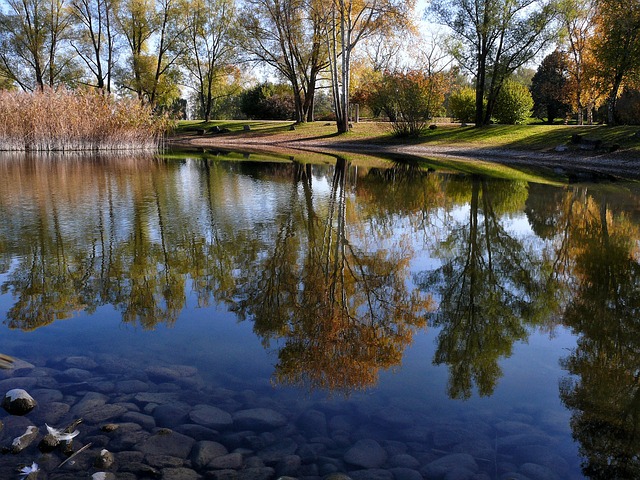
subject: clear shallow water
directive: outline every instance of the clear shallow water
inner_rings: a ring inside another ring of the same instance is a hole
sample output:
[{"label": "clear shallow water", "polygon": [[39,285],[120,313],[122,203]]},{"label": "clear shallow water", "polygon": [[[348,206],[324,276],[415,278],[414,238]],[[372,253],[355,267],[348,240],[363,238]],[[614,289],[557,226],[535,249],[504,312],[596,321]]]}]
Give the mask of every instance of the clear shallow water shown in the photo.
[{"label": "clear shallow water", "polygon": [[[142,158],[70,159],[0,158],[0,317],[3,321],[1,350],[36,366],[2,373],[2,388],[26,384],[41,405],[25,418],[44,430],[44,424],[67,425],[82,412],[87,395],[100,395],[100,407],[81,426],[75,449],[91,441],[93,445],[71,465],[54,468],[63,457],[58,450],[43,457],[34,445],[19,454],[0,457],[3,472],[13,475],[17,465],[38,461],[51,478],[84,478],[97,470],[92,461],[102,447],[115,453],[117,478],[278,478],[320,478],[337,471],[355,478],[633,478],[637,472],[636,405],[638,274],[638,194],[635,185],[546,185],[408,168],[365,169],[328,157],[325,165],[192,158],[183,161]],[[161,426],[183,434],[175,443],[216,441],[228,451],[226,468],[193,458],[199,442],[186,453],[154,443]],[[241,412],[263,407],[286,418],[282,424],[245,423]],[[194,412],[198,405],[216,406],[232,417],[231,424],[214,425]],[[27,420],[6,416],[3,444],[9,443]],[[109,435],[99,432],[105,422],[140,426]],[[161,392],[174,395],[159,402],[144,395]]]}]

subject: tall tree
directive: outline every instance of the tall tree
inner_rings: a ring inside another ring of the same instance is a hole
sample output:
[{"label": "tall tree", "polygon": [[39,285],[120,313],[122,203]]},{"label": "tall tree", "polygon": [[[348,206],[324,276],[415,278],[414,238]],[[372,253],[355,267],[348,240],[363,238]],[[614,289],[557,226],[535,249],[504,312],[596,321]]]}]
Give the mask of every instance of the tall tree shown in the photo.
[{"label": "tall tree", "polygon": [[247,0],[241,21],[245,33],[243,37],[242,46],[252,60],[271,66],[291,84],[296,106],[296,121],[301,122],[313,120],[313,104],[318,76],[326,65],[326,51],[320,35],[321,26],[319,12],[310,6],[306,0]]},{"label": "tall tree", "polygon": [[640,68],[640,3],[634,0],[599,0],[596,19],[595,54],[604,83],[608,91],[607,98],[607,123],[613,126],[616,122],[615,116],[617,100],[624,83],[633,72],[637,72]]},{"label": "tall tree", "polygon": [[594,31],[594,22],[597,0],[561,0],[559,4],[560,19],[566,34],[568,70],[573,100],[573,105],[577,114],[577,121],[581,126],[584,122],[584,112],[587,108],[587,117],[591,119],[591,111],[595,105],[593,89],[589,89],[589,77],[590,41],[593,37]]},{"label": "tall tree", "polygon": [[361,40],[376,33],[385,32],[400,28],[407,28],[411,26],[410,13],[415,5],[415,0],[331,0],[317,5],[325,26],[325,38],[329,54],[329,64],[334,107],[336,116],[338,133],[346,133],[349,128],[349,102],[352,56],[355,48]]},{"label": "tall tree", "polygon": [[554,25],[555,6],[551,0],[432,0],[427,12],[433,15],[438,22],[451,28],[453,32],[449,44],[450,52],[460,65],[474,76],[476,96],[476,110],[475,121],[477,127],[489,124],[498,95],[504,82],[511,74],[531,60],[548,45],[556,40]]},{"label": "tall tree", "polygon": [[7,75],[25,90],[41,89],[45,86],[53,87],[61,83],[73,81],[73,77],[76,72],[72,57],[64,50],[64,43],[70,31],[70,18],[63,0],[8,0],[5,4],[5,11],[0,12],[0,62]]},{"label": "tall tree", "polygon": [[214,90],[222,77],[226,77],[229,72],[232,60],[236,55],[237,49],[233,38],[236,27],[235,23],[236,13],[234,0],[195,0],[191,3],[186,34],[185,54],[181,63],[187,72],[189,84],[197,96],[200,110],[206,122],[210,120],[212,110],[216,97]]},{"label": "tall tree", "polygon": [[177,86],[179,73],[177,67],[177,63],[184,50],[183,36],[187,28],[186,15],[188,10],[186,4],[181,0],[125,0],[120,4],[116,14],[116,20],[129,48],[129,71],[122,74],[122,87],[135,93],[139,99],[148,103],[155,108],[171,102],[178,93]]},{"label": "tall tree", "polygon": [[92,86],[107,93],[111,92],[112,81],[115,58],[115,28],[113,14],[113,0],[73,0],[71,4],[71,11],[74,21],[74,33],[71,45],[90,73],[92,80],[89,81]]}]

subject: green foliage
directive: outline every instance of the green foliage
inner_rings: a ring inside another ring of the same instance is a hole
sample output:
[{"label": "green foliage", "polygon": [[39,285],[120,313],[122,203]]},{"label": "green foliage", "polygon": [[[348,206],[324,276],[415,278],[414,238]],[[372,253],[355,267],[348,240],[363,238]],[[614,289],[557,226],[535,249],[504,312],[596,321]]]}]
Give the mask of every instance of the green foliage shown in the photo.
[{"label": "green foliage", "polygon": [[454,92],[449,96],[448,103],[449,110],[454,118],[458,119],[460,122],[465,123],[472,122],[475,115],[476,103],[475,90],[469,87],[464,87]]},{"label": "green foliage", "polygon": [[571,104],[570,93],[568,87],[568,65],[566,53],[556,50],[543,59],[531,82],[531,93],[534,103],[534,115],[538,118],[542,119],[547,118],[547,123],[552,124],[555,118],[566,116],[571,110]]},{"label": "green foliage", "polygon": [[241,95],[240,109],[249,119],[260,119],[283,120],[291,119],[295,117],[295,109],[294,100],[289,88],[285,85],[276,85],[267,82],[245,90]]},{"label": "green foliage", "polygon": [[531,94],[526,86],[508,79],[504,84],[496,99],[496,104],[494,110],[494,117],[498,123],[507,124],[520,124],[525,122],[530,116],[534,104]]}]

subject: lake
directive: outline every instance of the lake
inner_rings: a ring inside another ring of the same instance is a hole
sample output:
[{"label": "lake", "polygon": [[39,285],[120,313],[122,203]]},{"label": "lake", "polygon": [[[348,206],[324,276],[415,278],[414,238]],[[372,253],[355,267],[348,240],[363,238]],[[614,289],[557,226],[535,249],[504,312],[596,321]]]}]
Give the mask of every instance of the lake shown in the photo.
[{"label": "lake", "polygon": [[[514,479],[640,478],[640,262],[640,190],[638,182],[568,181],[543,175],[467,172],[420,158],[372,159],[327,156],[280,155],[251,153],[209,152],[154,157],[0,156],[0,352],[17,358],[13,369],[0,370],[0,394],[15,388],[25,389],[38,405],[23,417],[2,412],[0,478],[20,478],[19,469],[37,463],[41,478],[275,479],[283,476],[301,479],[461,480]],[[42,443],[48,427],[78,431],[76,438],[48,446]],[[40,433],[19,449],[11,444],[33,424]]]}]

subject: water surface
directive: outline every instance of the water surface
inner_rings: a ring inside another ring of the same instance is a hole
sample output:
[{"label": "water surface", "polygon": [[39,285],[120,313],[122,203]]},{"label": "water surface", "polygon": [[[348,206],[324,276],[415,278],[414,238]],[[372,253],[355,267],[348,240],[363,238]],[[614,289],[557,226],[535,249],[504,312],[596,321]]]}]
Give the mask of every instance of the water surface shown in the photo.
[{"label": "water surface", "polygon": [[[3,320],[1,351],[36,366],[3,372],[2,388],[27,385],[41,404],[24,420],[5,415],[4,445],[27,424],[65,426],[77,417],[88,395],[101,395],[103,410],[80,425],[75,450],[91,441],[93,445],[73,462],[56,469],[63,452],[42,455],[34,445],[19,454],[0,457],[4,473],[36,460],[52,478],[83,478],[97,470],[92,461],[102,447],[115,453],[118,478],[205,474],[212,478],[318,478],[340,471],[354,478],[531,478],[632,478],[638,476],[638,309],[640,298],[638,187],[634,184],[536,183],[422,168],[413,159],[381,168],[354,167],[346,158],[326,157],[324,165],[252,154],[242,161],[213,156],[182,159],[4,156],[0,161],[0,316]],[[196,441],[218,441],[240,464],[197,463],[193,449],[182,456],[152,443],[162,426]],[[283,424],[246,423],[241,413],[263,407],[286,418]],[[216,406],[231,416],[231,424],[210,424],[195,412],[201,405]],[[99,433],[105,422],[140,425],[130,436]],[[362,460],[363,451],[377,451],[378,460]],[[172,393],[162,401],[149,395]]]}]

